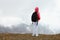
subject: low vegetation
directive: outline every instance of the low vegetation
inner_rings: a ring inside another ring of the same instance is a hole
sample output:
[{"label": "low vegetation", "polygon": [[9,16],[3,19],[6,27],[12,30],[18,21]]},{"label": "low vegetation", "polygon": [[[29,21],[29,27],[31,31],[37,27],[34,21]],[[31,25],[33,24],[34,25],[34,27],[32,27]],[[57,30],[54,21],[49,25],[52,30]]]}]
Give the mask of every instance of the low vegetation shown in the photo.
[{"label": "low vegetation", "polygon": [[10,33],[6,34],[1,33],[0,36],[0,40],[60,40],[60,34],[52,35],[47,35],[39,34],[39,36],[38,37],[34,36],[33,38],[32,34],[8,34]]}]

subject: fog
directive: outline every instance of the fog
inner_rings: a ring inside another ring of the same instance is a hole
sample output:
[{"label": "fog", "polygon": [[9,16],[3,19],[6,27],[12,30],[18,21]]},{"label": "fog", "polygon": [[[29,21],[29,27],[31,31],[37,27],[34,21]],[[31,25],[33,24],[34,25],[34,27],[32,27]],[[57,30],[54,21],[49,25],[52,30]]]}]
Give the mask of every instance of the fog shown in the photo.
[{"label": "fog", "polygon": [[[34,11],[34,9],[36,6],[38,6],[40,10],[39,11],[41,15],[41,20],[39,21],[39,25],[40,25],[39,28],[40,28],[40,26],[41,26],[42,29],[41,30],[42,30],[46,28],[49,29],[49,31],[52,31],[53,33],[60,33],[59,29],[60,30],[60,0],[0,0],[0,25],[2,25],[2,27],[0,28],[1,29],[1,33],[5,28],[8,28],[8,29],[6,29],[6,31],[3,32],[6,32],[7,30],[9,30],[9,33],[11,31],[11,28],[12,30],[15,30],[15,28],[18,29],[19,27],[16,26],[16,25],[18,25],[18,24],[22,24],[22,23],[28,25],[28,26],[31,25],[32,22],[31,22],[31,16]],[[16,26],[16,27],[14,27],[12,28],[12,25]],[[24,26],[23,27],[21,26],[22,28],[24,27],[25,29],[24,30],[26,29],[27,30]],[[21,30],[19,29],[19,31],[17,30],[19,32]],[[47,25],[49,25],[48,27]],[[42,26],[44,27],[42,28]],[[44,33],[45,31],[43,31]],[[28,28],[30,30],[29,28]],[[46,32],[46,33],[48,33]],[[42,25],[42,26],[41,25]],[[17,28],[16,27],[17,27]],[[22,30],[22,29],[21,29]],[[40,29],[39,29],[40,30]],[[50,33],[51,33],[51,32]]]},{"label": "fog", "polygon": [[[15,26],[13,24],[12,27],[5,27],[0,25],[0,33],[14,33],[15,34],[15,33],[18,33],[18,34],[26,34],[26,33],[32,33],[32,28],[33,27],[32,24],[31,25],[29,25],[22,23]],[[43,26],[43,25],[40,24],[38,27],[39,27],[38,32],[39,34],[55,34],[55,32],[50,29],[49,29],[49,27],[47,27],[48,25],[46,26],[46,25]],[[47,28],[46,28],[47,27]]]}]

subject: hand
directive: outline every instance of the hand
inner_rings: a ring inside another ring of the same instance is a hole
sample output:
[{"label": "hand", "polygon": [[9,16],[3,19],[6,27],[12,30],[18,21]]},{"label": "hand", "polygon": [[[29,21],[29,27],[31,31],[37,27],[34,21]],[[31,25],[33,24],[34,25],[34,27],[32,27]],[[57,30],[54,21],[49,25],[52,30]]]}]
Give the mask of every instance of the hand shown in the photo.
[{"label": "hand", "polygon": [[32,23],[33,25],[33,22]]}]

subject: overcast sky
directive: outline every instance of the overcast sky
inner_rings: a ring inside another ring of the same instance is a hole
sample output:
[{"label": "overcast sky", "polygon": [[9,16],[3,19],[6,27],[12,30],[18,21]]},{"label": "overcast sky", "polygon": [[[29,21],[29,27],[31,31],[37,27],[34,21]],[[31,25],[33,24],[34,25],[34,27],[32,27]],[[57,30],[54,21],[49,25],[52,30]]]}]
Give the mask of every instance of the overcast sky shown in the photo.
[{"label": "overcast sky", "polygon": [[60,0],[0,0],[0,24],[2,25],[6,25],[7,26],[8,25],[9,26],[13,24],[16,25],[14,24],[22,23],[23,22],[27,24],[31,24],[31,16],[34,11],[34,9],[37,5],[39,7],[41,16],[41,19],[39,23],[43,24],[41,25],[45,24],[50,26],[50,28],[54,29],[58,29],[59,28],[60,30]]}]

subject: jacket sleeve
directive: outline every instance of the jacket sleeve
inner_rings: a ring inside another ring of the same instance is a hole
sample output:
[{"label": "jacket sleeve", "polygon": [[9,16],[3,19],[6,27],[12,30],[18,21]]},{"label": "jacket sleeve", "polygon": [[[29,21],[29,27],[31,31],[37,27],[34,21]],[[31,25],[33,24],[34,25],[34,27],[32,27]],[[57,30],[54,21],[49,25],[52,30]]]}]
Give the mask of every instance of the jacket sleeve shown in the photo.
[{"label": "jacket sleeve", "polygon": [[40,20],[40,13],[38,13],[38,20]]}]

